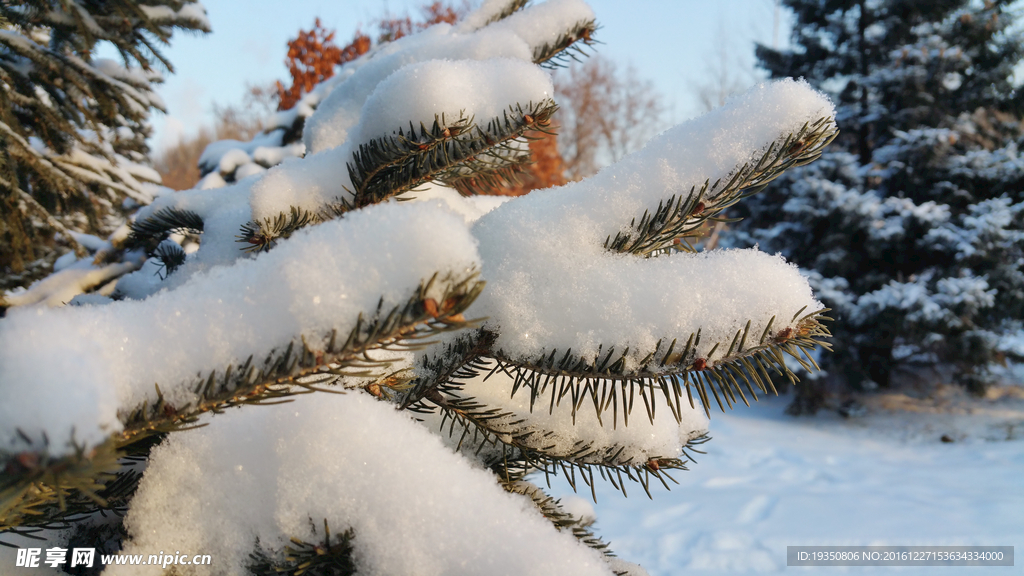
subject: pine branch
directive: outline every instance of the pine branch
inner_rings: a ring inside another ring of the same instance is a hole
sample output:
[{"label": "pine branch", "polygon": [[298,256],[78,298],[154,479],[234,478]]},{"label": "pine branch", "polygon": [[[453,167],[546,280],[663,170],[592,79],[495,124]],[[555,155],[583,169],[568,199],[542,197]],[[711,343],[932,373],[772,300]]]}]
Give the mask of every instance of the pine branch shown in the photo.
[{"label": "pine branch", "polygon": [[356,574],[356,566],[353,558],[354,552],[353,541],[356,533],[350,528],[338,535],[332,536],[327,520],[324,518],[323,527],[324,534],[322,542],[312,543],[293,537],[283,551],[274,553],[263,549],[257,540],[256,550],[250,554],[251,561],[248,567],[250,573],[256,576],[348,576]]},{"label": "pine branch", "polygon": [[695,390],[706,414],[710,417],[709,391],[722,411],[740,402],[749,405],[744,389],[757,401],[755,388],[764,394],[777,393],[769,375],[771,370],[795,384],[799,378],[787,367],[784,352],[810,371],[818,368],[808,352],[819,346],[830,350],[829,344],[822,339],[831,336],[820,320],[832,320],[823,315],[827,308],[797,319],[802,310],[790,322],[796,324],[771,333],[774,318],[765,329],[756,344],[748,347],[750,323],[738,330],[724,355],[715,358],[715,352],[726,347],[724,342],[717,342],[705,356],[698,356],[696,350],[700,343],[700,331],[691,334],[683,346],[680,340],[662,341],[633,369],[625,369],[628,348],[618,352],[613,346],[590,360],[573,355],[571,350],[562,351],[554,350],[529,362],[507,358],[499,351],[493,354],[496,368],[513,378],[513,393],[524,386],[530,389],[532,407],[544,395],[550,411],[564,400],[571,400],[573,414],[585,404],[592,404],[599,421],[605,411],[612,410],[611,425],[616,426],[620,412],[625,426],[633,407],[634,392],[639,393],[650,421],[655,419],[655,396],[659,390],[677,421],[681,421],[683,388],[690,407],[695,408],[693,396]]},{"label": "pine branch", "polygon": [[355,377],[380,377],[394,361],[374,357],[370,353],[375,350],[416,350],[432,344],[431,339],[443,333],[471,328],[476,322],[464,318],[463,314],[485,286],[474,271],[460,279],[447,280],[441,304],[427,296],[437,280],[437,276],[422,284],[407,302],[385,311],[380,308],[367,319],[361,313],[355,326],[346,336],[334,331],[313,345],[305,338],[280,350],[271,351],[262,362],[250,357],[239,367],[229,366],[221,372],[211,371],[206,378],[197,378],[190,386],[196,395],[194,400],[185,405],[173,406],[166,402],[157,386],[157,402],[136,407],[124,420],[124,429],[119,435],[119,445],[123,447],[149,436],[193,427],[201,415],[210,412],[218,413],[229,407],[251,404],[276,403],[295,395],[324,390],[309,378],[322,374]]},{"label": "pine branch", "polygon": [[286,239],[299,230],[309,225],[317,224],[343,215],[347,210],[347,205],[343,203],[329,205],[317,212],[313,212],[292,207],[288,213],[280,213],[277,217],[264,219],[261,223],[253,221],[243,225],[236,240],[250,245],[242,248],[246,251],[262,252],[270,250],[280,239]]},{"label": "pine branch", "polygon": [[[425,399],[410,405],[410,411],[423,413],[440,410],[442,414],[440,430],[459,440],[455,450],[472,453],[507,482],[523,480],[529,473],[540,470],[547,476],[563,473],[575,491],[577,472],[592,491],[592,496],[596,499],[593,480],[596,472],[601,478],[608,479],[616,489],[626,494],[624,479],[640,483],[650,498],[650,479],[655,477],[668,489],[667,479],[675,483],[667,470],[686,470],[684,461],[674,457],[656,457],[639,461],[625,454],[625,446],[596,447],[592,442],[578,441],[568,448],[558,448],[555,432],[526,425],[526,419],[511,412],[491,407],[463,394],[461,384],[446,383],[431,391]],[[684,455],[706,440],[703,436],[689,440],[683,451]],[[437,407],[428,406],[426,400]]]},{"label": "pine branch", "polygon": [[577,517],[566,511],[561,505],[560,501],[555,499],[548,495],[539,487],[530,482],[519,480],[502,483],[505,490],[509,492],[522,495],[531,499],[540,513],[556,527],[559,531],[570,530],[575,538],[586,545],[598,551],[606,557],[615,557],[609,548],[609,545],[588,529],[582,518]]},{"label": "pine branch", "polygon": [[491,24],[505,19],[526,6],[529,0],[508,0],[506,5],[497,13],[482,24],[479,28],[485,27]]},{"label": "pine branch", "polygon": [[357,377],[381,377],[392,361],[374,357],[373,350],[414,350],[432,344],[431,338],[443,333],[473,327],[474,321],[465,320],[463,314],[485,285],[474,272],[457,279],[442,279],[445,284],[440,303],[427,295],[433,291],[437,276],[422,284],[408,301],[389,310],[382,310],[382,300],[376,312],[366,320],[361,314],[355,326],[347,335],[331,333],[313,346],[305,339],[269,353],[262,362],[251,357],[239,367],[230,366],[221,372],[213,371],[191,384],[195,399],[176,407],[166,401],[157,384],[157,402],[136,407],[123,418],[123,430],[87,453],[83,447],[71,456],[50,459],[44,449],[13,454],[0,452],[0,464],[5,471],[0,489],[0,529],[26,525],[35,511],[54,506],[65,512],[68,500],[86,498],[102,508],[106,504],[97,494],[117,470],[119,456],[147,451],[154,442],[167,433],[202,426],[198,419],[206,413],[219,413],[230,407],[283,402],[296,395],[322,391],[344,392],[344,388],[327,389],[318,385],[316,376],[324,374]]},{"label": "pine branch", "polygon": [[594,20],[579,21],[565,32],[555,41],[534,48],[533,63],[549,68],[565,67],[569,60],[580,62],[580,56],[588,56],[584,48],[597,43],[592,37],[598,28]]},{"label": "pine branch", "polygon": [[473,119],[463,116],[450,123],[442,116],[436,117],[430,128],[422,124],[417,128],[410,124],[408,132],[402,129],[391,135],[375,139],[360,146],[347,166],[354,190],[346,190],[349,194],[315,212],[305,211],[294,208],[271,219],[243,225],[238,241],[250,244],[252,250],[268,250],[279,238],[286,238],[303,227],[336,218],[350,211],[385,201],[431,181],[450,185],[464,192],[470,192],[469,183],[475,178],[475,184],[497,188],[513,183],[515,167],[529,162],[530,158],[519,145],[527,131],[546,131],[557,107],[551,99],[534,104],[510,106],[502,116],[493,118],[482,128],[473,123]]},{"label": "pine branch", "polygon": [[28,451],[4,455],[4,474],[0,475],[0,531],[18,534],[30,534],[42,528],[61,528],[78,518],[99,508],[108,509],[123,507],[133,491],[122,491],[122,464],[111,440],[88,451],[82,446],[77,447],[72,455],[59,458],[51,458],[47,452],[48,446],[40,446]]},{"label": "pine branch", "polygon": [[738,202],[761,191],[773,180],[790,168],[807,164],[817,159],[825,148],[839,133],[832,118],[823,118],[813,123],[805,124],[800,131],[772,144],[757,160],[739,168],[727,180],[719,180],[712,184],[706,181],[698,191],[695,186],[687,195],[672,195],[652,212],[646,211],[639,221],[635,219],[630,223],[630,229],[606,240],[605,247],[613,251],[649,256],[673,250],[696,251],[688,240],[698,237],[701,226],[708,220],[725,222],[736,221],[717,217],[720,212]]},{"label": "pine branch", "polygon": [[198,235],[204,231],[204,223],[201,217],[193,211],[171,207],[158,210],[145,219],[137,220],[130,224],[131,232],[125,244],[127,248],[145,248],[148,254],[152,255],[158,246],[172,233],[186,233]]},{"label": "pine branch", "polygon": [[[786,326],[773,332],[774,318],[769,322],[756,342],[749,332],[751,323],[738,330],[730,343],[717,342],[704,357],[696,353],[701,341],[700,330],[690,335],[684,344],[678,339],[660,341],[634,368],[626,368],[629,349],[603,348],[592,358],[583,358],[567,350],[550,350],[527,362],[490,349],[497,336],[483,331],[456,341],[443,353],[421,361],[421,377],[412,381],[402,403],[403,407],[412,409],[424,398],[430,399],[446,386],[460,386],[469,379],[501,372],[513,381],[512,395],[524,387],[529,389],[531,412],[538,404],[547,405],[549,413],[564,402],[571,402],[572,417],[582,406],[591,404],[601,424],[617,427],[621,415],[623,425],[627,426],[637,394],[641,398],[649,421],[654,422],[657,393],[661,394],[677,422],[682,420],[683,392],[690,407],[696,408],[693,396],[694,390],[706,414],[710,416],[711,396],[722,411],[741,402],[749,406],[748,393],[755,402],[758,394],[777,393],[769,373],[773,371],[795,383],[799,378],[786,366],[785,353],[810,372],[819,369],[809,352],[817,347],[831,348],[824,339],[832,336],[821,321],[831,320],[824,309],[801,316],[802,308]],[[608,410],[611,414],[610,423],[603,422]],[[715,357],[718,350],[726,351]]]},{"label": "pine branch", "polygon": [[526,162],[529,158],[516,143],[530,130],[546,129],[557,107],[551,99],[534,104],[510,106],[501,116],[490,119],[484,128],[474,124],[473,119],[462,116],[450,125],[443,116],[436,118],[430,129],[421,124],[418,130],[411,125],[408,135],[400,129],[396,134],[376,139],[360,146],[348,167],[353,189],[352,209],[378,203],[430,181],[438,181],[446,184],[478,173],[495,175],[502,169]]},{"label": "pine branch", "polygon": [[60,221],[55,218],[28,193],[18,189],[18,196],[32,211],[45,220],[48,225],[56,231],[61,233],[62,238],[69,244],[77,256],[84,257],[87,253],[86,249],[78,243],[71,231],[64,226]]},{"label": "pine branch", "polygon": [[491,331],[478,330],[464,335],[450,343],[446,344],[440,353],[422,358],[418,372],[422,375],[411,381],[400,404],[401,409],[408,409],[440,385],[447,382],[467,380],[478,376],[488,370],[485,356],[489,353],[497,335]]},{"label": "pine branch", "polygon": [[183,248],[177,243],[170,241],[164,241],[159,244],[154,252],[153,256],[161,262],[162,274],[164,279],[178,268],[186,262],[186,254]]}]

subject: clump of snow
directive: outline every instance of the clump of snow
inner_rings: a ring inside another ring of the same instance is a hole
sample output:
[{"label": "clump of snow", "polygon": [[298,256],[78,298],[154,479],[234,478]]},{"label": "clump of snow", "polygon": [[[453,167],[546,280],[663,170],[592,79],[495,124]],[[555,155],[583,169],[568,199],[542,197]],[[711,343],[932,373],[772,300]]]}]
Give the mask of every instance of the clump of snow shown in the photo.
[{"label": "clump of snow", "polygon": [[68,303],[76,296],[139,268],[138,262],[129,261],[100,265],[93,264],[91,259],[83,259],[52,274],[38,281],[24,291],[5,293],[0,300],[7,306],[22,306],[39,304],[50,307],[58,307]]},{"label": "clump of snow", "polygon": [[455,25],[455,31],[461,33],[466,33],[475,31],[497,20],[509,7],[516,0],[484,0],[477,8],[466,15],[458,22]]},{"label": "clump of snow", "polygon": [[[154,381],[173,406],[195,399],[189,385],[197,374],[241,364],[251,355],[259,359],[302,338],[312,346],[320,346],[335,328],[340,335],[349,333],[360,314],[373,313],[382,297],[385,308],[405,303],[418,285],[437,273],[450,272],[462,277],[479,263],[474,244],[461,218],[432,206],[385,204],[297,233],[286,243],[255,260],[248,259],[197,274],[178,289],[162,292],[142,301],[127,301],[108,306],[88,306],[50,310],[13,309],[0,324],[0,397],[5,398],[1,446],[16,441],[18,428],[35,439],[45,432],[56,442],[67,438],[72,427],[78,440],[95,441],[118,427],[114,412],[131,409],[155,398]],[[98,414],[92,421],[76,416],[81,409],[52,405],[56,398],[64,398],[50,387],[67,389],[69,398],[94,396]],[[28,350],[60,350],[60,359],[39,368]],[[25,375],[44,369],[45,387]]]},{"label": "clump of snow", "polygon": [[[360,121],[360,113],[366,100],[383,80],[406,65],[431,60],[482,60],[494,58],[511,58],[529,62],[531,57],[528,46],[510,32],[491,32],[486,29],[476,33],[466,35],[454,34],[450,26],[441,23],[415,35],[407,36],[389,44],[386,54],[381,52],[371,59],[331,92],[307,121],[303,135],[303,141],[310,152],[315,153],[338,146],[348,140],[350,130]],[[395,130],[412,119],[396,118],[401,124],[388,129]]]},{"label": "clump of snow", "polygon": [[526,41],[532,51],[547,46],[556,46],[565,33],[577,24],[595,20],[595,13],[583,0],[549,0],[549,1],[533,5],[517,12],[506,18],[491,25],[489,29],[513,32],[516,36]]},{"label": "clump of snow", "polygon": [[[194,550],[213,555],[217,566],[195,568],[197,574],[244,574],[257,538],[263,548],[280,551],[292,536],[310,542],[321,541],[324,518],[335,535],[354,528],[354,558],[360,575],[418,574],[422,576],[556,574],[609,576],[611,571],[598,552],[584,546],[566,532],[559,532],[527,502],[502,490],[491,475],[450,452],[406,416],[364,394],[305,396],[281,409],[233,411],[217,417],[216,425],[174,435],[155,450],[126,522],[130,537],[124,553],[149,553],[156,550]],[[111,567],[104,574],[160,574],[160,568]]]},{"label": "clump of snow", "polygon": [[[505,19],[485,27],[478,28],[502,9],[494,3],[484,6],[456,28],[445,24],[435,25],[418,34],[404,37],[377,48],[370,59],[368,55],[342,68],[347,77],[331,80],[326,96],[317,95],[315,100],[320,104],[306,122],[303,137],[307,150],[315,153],[341,145],[349,139],[349,132],[359,120],[363,104],[372,92],[390,75],[406,65],[431,60],[482,60],[496,58],[509,58],[527,62],[532,61],[534,51],[545,44],[554,44],[566,29],[579,22],[593,20],[593,11],[582,0],[550,0],[522,10]],[[301,109],[274,123],[281,126],[294,115],[305,116]],[[437,80],[438,84],[463,81],[446,75]],[[475,83],[474,90],[487,85]],[[390,125],[385,127],[389,131],[398,128]],[[498,101],[507,106],[513,102]]]},{"label": "clump of snow", "polygon": [[202,3],[198,2],[185,2],[176,12],[171,6],[156,6],[140,5],[139,7],[148,18],[159,24],[169,25],[181,22],[193,22],[197,24],[199,29],[208,32],[212,29],[208,19],[206,10]]},{"label": "clump of snow", "polygon": [[596,514],[592,503],[588,500],[576,495],[571,495],[560,498],[560,504],[565,511],[578,519],[581,525],[586,526],[592,525],[596,520]]},{"label": "clump of snow", "polygon": [[258,221],[275,217],[293,207],[313,212],[347,194],[353,187],[346,167],[359,145],[372,139],[390,135],[409,126],[430,125],[441,115],[451,124],[462,116],[471,117],[482,123],[500,116],[514,104],[538,103],[552,97],[553,90],[549,76],[532,64],[511,59],[492,59],[480,61],[446,61],[438,60],[405,66],[382,81],[366,99],[359,101],[354,114],[361,114],[358,124],[350,124],[346,117],[333,117],[329,125],[344,131],[349,138],[343,145],[313,155],[300,162],[287,162],[273,168],[252,187],[252,217]]},{"label": "clump of snow", "polygon": [[[482,61],[464,60],[457,61],[435,60],[408,65],[390,76],[378,85],[362,107],[360,124],[351,131],[350,141],[354,147],[405,127],[410,123],[418,128],[421,123],[429,127],[435,118],[443,116],[449,122],[455,121],[462,115],[474,117],[477,122],[484,123],[495,117],[500,117],[514,104],[538,103],[552,98],[554,91],[550,78],[543,70],[530,63],[517,60],[497,58]],[[396,118],[407,121],[396,125]]]},{"label": "clump of snow", "polygon": [[488,196],[484,195],[464,196],[454,189],[433,182],[410,191],[402,197],[403,201],[441,201],[446,208],[462,216],[467,224],[474,222],[484,215],[502,204],[511,198],[510,196]]},{"label": "clump of snow", "polygon": [[474,309],[498,335],[496,347],[513,358],[535,358],[546,351],[570,349],[580,357],[593,358],[601,346],[629,347],[631,363],[653,351],[658,340],[686,339],[701,329],[700,356],[719,343],[716,358],[725,354],[736,331],[752,320],[750,333],[759,336],[774,315],[776,331],[788,326],[802,308],[805,314],[821,308],[797,269],[780,258],[753,251],[720,251],[646,259],[610,252],[602,246],[607,238],[629,229],[629,220],[657,207],[658,202],[731,175],[737,168],[756,159],[772,143],[799,131],[805,124],[834,114],[830,101],[804,83],[789,80],[762,84],[718,110],[668,131],[652,140],[646,148],[584,181],[515,198],[482,217],[472,229],[479,242],[488,287]]},{"label": "clump of snow", "polygon": [[205,148],[198,162],[200,170],[209,177],[210,174],[218,173],[222,179],[234,175],[238,179],[245,177],[235,174],[236,170],[249,165],[256,164],[265,168],[279,163],[289,157],[302,157],[305,148],[301,145],[283,145],[285,130],[281,128],[267,129],[248,142],[227,139],[213,142]]}]

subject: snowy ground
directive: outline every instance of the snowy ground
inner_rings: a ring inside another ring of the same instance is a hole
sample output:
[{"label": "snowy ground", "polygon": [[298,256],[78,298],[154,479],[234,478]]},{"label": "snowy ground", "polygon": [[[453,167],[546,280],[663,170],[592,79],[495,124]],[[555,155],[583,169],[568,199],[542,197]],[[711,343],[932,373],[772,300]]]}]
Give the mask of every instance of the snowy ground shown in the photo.
[{"label": "snowy ground", "polygon": [[[673,475],[681,483],[670,492],[652,489],[653,502],[635,485],[627,500],[609,486],[598,487],[597,531],[620,557],[643,565],[654,576],[712,574],[788,573],[793,574],[870,573],[931,574],[1019,574],[1024,560],[1017,558],[1015,567],[835,568],[786,567],[787,545],[1013,545],[1017,554],[1024,553],[1024,387],[1006,387],[984,400],[972,400],[949,388],[924,400],[905,394],[874,395],[865,401],[871,411],[862,418],[844,419],[830,411],[811,418],[791,418],[783,412],[790,398],[774,398],[724,414],[712,413],[711,441],[703,446],[707,451],[689,471]],[[565,495],[569,489],[552,484],[556,494]]]}]

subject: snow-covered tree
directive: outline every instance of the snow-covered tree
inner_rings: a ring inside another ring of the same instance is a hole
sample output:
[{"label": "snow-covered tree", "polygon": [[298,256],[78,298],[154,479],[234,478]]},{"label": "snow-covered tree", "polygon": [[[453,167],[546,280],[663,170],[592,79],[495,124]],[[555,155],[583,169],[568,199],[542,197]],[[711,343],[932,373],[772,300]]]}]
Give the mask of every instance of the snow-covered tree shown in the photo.
[{"label": "snow-covered tree", "polygon": [[826,368],[854,385],[888,385],[895,366],[917,360],[952,368],[957,379],[978,392],[994,379],[990,366],[1007,355],[1022,356],[1009,338],[1020,328],[1024,310],[1024,161],[1020,157],[1022,97],[1012,79],[1024,50],[1009,2],[954,0],[919,2],[901,0],[785,1],[796,17],[791,52],[758,47],[760,63],[775,77],[804,77],[813,85],[835,95],[840,136],[836,148],[813,165],[787,173],[765,193],[738,207],[735,215],[746,218],[733,227],[732,245],[749,246],[759,243],[762,250],[781,253],[806,271],[818,293],[840,321],[836,354],[826,358]]},{"label": "snow-covered tree", "polygon": [[[154,64],[172,70],[160,50],[175,29],[209,31],[204,7],[192,0],[107,0],[91,1],[19,0],[0,3],[0,146],[5,150],[0,168],[0,270],[6,278],[0,287],[16,286],[49,269],[54,253],[54,235],[84,257],[89,239],[81,239],[80,233],[105,236],[124,222],[124,211],[151,202],[158,175],[147,163],[148,114],[152,108],[162,109],[162,102],[152,89],[162,79]],[[122,62],[94,57],[97,50],[108,42],[121,55]]]},{"label": "snow-covered tree", "polygon": [[[305,155],[224,187],[167,194],[139,211],[130,243],[159,256],[117,282],[118,301],[95,295],[64,308],[12,308],[0,322],[0,524],[7,542],[50,548],[94,547],[134,554],[210,554],[215,566],[174,566],[184,574],[644,574],[642,569],[615,558],[581,519],[533,484],[537,474],[563,474],[581,490],[604,478],[624,492],[668,481],[705,437],[709,410],[747,402],[773,389],[770,373],[793,379],[785,355],[806,366],[827,335],[822,306],[794,265],[755,250],[696,252],[689,246],[703,224],[793,166],[813,161],[836,132],[830,100],[803,83],[789,80],[759,85],[720,110],[662,133],[642,149],[586,180],[513,198],[480,195],[529,160],[524,133],[546,129],[556,106],[550,76],[538,66],[589,40],[595,28],[594,13],[580,0],[551,0],[524,8],[519,1],[490,0],[455,26],[441,24],[394,41],[342,67],[337,81],[304,123]],[[153,564],[108,566],[104,574],[161,573]]]}]

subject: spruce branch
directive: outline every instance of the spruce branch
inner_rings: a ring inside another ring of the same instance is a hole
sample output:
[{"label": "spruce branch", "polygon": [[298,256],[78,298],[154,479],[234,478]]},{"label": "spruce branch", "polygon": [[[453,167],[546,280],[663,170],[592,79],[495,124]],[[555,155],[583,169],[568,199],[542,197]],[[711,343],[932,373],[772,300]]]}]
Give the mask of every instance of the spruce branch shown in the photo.
[{"label": "spruce branch", "polygon": [[144,248],[149,255],[153,255],[158,246],[173,233],[184,233],[198,235],[204,231],[204,223],[201,217],[193,211],[170,207],[158,210],[148,217],[143,219],[138,219],[130,224],[131,231],[125,244],[126,248]]},{"label": "spruce branch", "polygon": [[406,192],[429,181],[437,181],[447,184],[476,174],[497,175],[501,169],[528,162],[529,157],[518,144],[529,130],[546,130],[557,107],[551,99],[535,103],[510,105],[500,116],[489,119],[484,128],[474,123],[473,118],[462,115],[453,122],[447,122],[444,116],[436,117],[430,129],[421,123],[419,130],[410,124],[408,134],[400,129],[397,133],[370,141],[360,146],[347,166],[353,186],[351,208],[360,208]]},{"label": "spruce branch", "polygon": [[586,48],[598,42],[592,38],[598,27],[595,20],[584,20],[576,23],[567,30],[554,42],[546,43],[534,49],[533,62],[547,68],[555,68],[564,67],[570,60],[580,62],[580,56],[587,56]]},{"label": "spruce branch", "polygon": [[342,215],[347,209],[346,204],[330,204],[318,212],[314,212],[293,207],[287,213],[283,212],[273,218],[268,218],[260,222],[253,221],[243,225],[240,230],[240,234],[236,236],[238,242],[243,242],[249,244],[241,249],[247,251],[262,252],[270,250],[281,239],[286,239],[299,230],[309,225],[320,223]]},{"label": "spruce branch", "polygon": [[[373,315],[359,317],[354,328],[347,334],[331,333],[318,340],[302,338],[280,350],[272,351],[261,361],[251,356],[239,367],[229,366],[222,371],[213,370],[205,377],[198,377],[190,386],[195,398],[176,407],[167,401],[157,384],[157,401],[136,407],[122,418],[123,430],[95,448],[78,448],[73,455],[57,458],[47,457],[44,447],[15,454],[0,451],[0,464],[5,472],[0,489],[0,530],[32,524],[32,517],[39,516],[46,522],[60,514],[40,515],[40,509],[68,511],[68,502],[92,501],[95,505],[90,511],[107,507],[108,503],[98,495],[113,479],[119,468],[118,459],[126,455],[147,454],[150,447],[168,433],[205,425],[198,421],[203,414],[222,412],[229,407],[285,402],[295,395],[323,391],[345,392],[345,387],[324,388],[318,375],[377,377],[376,386],[389,385],[387,379],[396,375],[385,371],[393,361],[373,356],[375,350],[414,350],[433,344],[432,338],[444,333],[473,327],[475,323],[462,315],[485,286],[475,271],[459,277],[433,277],[420,285],[406,302],[385,310],[382,299]],[[433,296],[438,284],[444,284],[437,301]]]},{"label": "spruce branch", "polygon": [[530,482],[521,480],[502,483],[506,491],[525,496],[531,499],[538,511],[560,531],[568,530],[582,543],[600,552],[607,557],[615,557],[614,553],[609,549],[609,545],[588,529],[589,524],[565,510],[562,506],[560,500],[555,499],[545,493],[543,489]]},{"label": "spruce branch", "polygon": [[616,426],[621,412],[623,425],[627,425],[636,393],[642,400],[649,420],[654,422],[656,407],[655,396],[660,392],[676,420],[681,421],[683,390],[690,408],[696,407],[692,394],[695,390],[706,414],[710,417],[709,391],[721,410],[739,403],[749,404],[745,389],[756,402],[758,389],[762,394],[777,393],[769,372],[774,372],[794,383],[800,379],[786,366],[785,353],[810,371],[817,369],[809,352],[818,346],[831,349],[824,339],[831,336],[821,320],[830,320],[823,309],[792,320],[792,325],[771,333],[773,318],[755,343],[749,331],[751,322],[737,332],[724,354],[715,357],[715,352],[726,348],[726,342],[717,342],[706,355],[698,355],[696,350],[700,343],[700,331],[691,334],[683,345],[682,340],[662,341],[633,368],[626,368],[627,348],[620,351],[611,346],[591,359],[578,357],[570,351],[553,350],[530,361],[515,360],[497,352],[493,355],[499,369],[513,379],[513,392],[525,386],[531,393],[531,407],[542,400],[551,411],[563,401],[571,401],[573,414],[584,405],[592,405],[599,420],[606,411],[611,410],[611,426]]},{"label": "spruce branch", "polygon": [[662,340],[636,364],[628,362],[629,348],[601,347],[595,356],[584,358],[568,350],[553,349],[528,360],[509,357],[500,350],[491,349],[496,336],[484,330],[451,343],[443,353],[421,360],[420,376],[411,382],[402,406],[413,410],[422,399],[437,398],[437,393],[458,386],[473,378],[501,373],[511,379],[513,396],[521,389],[529,390],[531,412],[541,405],[551,413],[564,402],[569,402],[573,417],[584,406],[592,407],[601,425],[617,426],[620,420],[627,427],[637,396],[641,399],[648,419],[653,422],[656,415],[657,397],[660,393],[676,421],[682,421],[684,396],[691,409],[696,407],[694,392],[706,414],[710,417],[711,397],[722,411],[741,402],[749,406],[748,393],[755,402],[759,394],[777,393],[770,372],[774,372],[794,383],[799,380],[786,364],[786,354],[810,372],[819,369],[809,352],[818,347],[831,349],[826,339],[832,336],[822,322],[828,320],[826,308],[803,315],[802,308],[786,325],[773,331],[775,318],[771,319],[759,336],[750,333],[751,322],[738,329],[730,342],[718,342],[704,355],[697,354],[701,339],[700,329],[685,339]]},{"label": "spruce branch", "polygon": [[494,23],[505,19],[526,6],[529,0],[507,0],[506,5],[499,11],[481,25],[477,29],[482,28]]},{"label": "spruce branch", "polygon": [[267,250],[279,239],[288,237],[301,228],[336,218],[350,211],[379,203],[412,190],[432,180],[452,186],[461,192],[479,194],[486,188],[496,189],[515,182],[516,170],[530,161],[529,153],[521,145],[528,131],[547,131],[557,106],[551,99],[536,103],[511,105],[501,116],[492,118],[482,127],[463,115],[450,123],[443,115],[436,116],[431,126],[410,124],[408,131],[401,129],[390,135],[374,139],[358,147],[347,167],[353,188],[335,201],[316,211],[308,211],[295,208],[259,222],[251,222],[243,226],[238,241],[249,244],[248,250]]},{"label": "spruce branch", "polygon": [[161,265],[163,278],[165,278],[186,262],[186,254],[183,248],[178,244],[172,241],[167,240],[159,244],[154,252],[153,256],[160,261]]},{"label": "spruce branch", "polygon": [[[31,535],[40,529],[62,528],[92,512],[102,509],[124,512],[138,479],[133,479],[134,471],[126,471],[112,440],[90,449],[77,444],[72,455],[56,458],[48,454],[48,442],[44,440],[44,445],[32,447],[16,454],[3,454],[4,472],[0,477],[0,539],[4,533]],[[28,436],[22,436],[29,443]]]},{"label": "spruce branch", "polygon": [[323,524],[323,540],[318,542],[309,542],[293,537],[283,550],[275,552],[266,550],[257,541],[255,551],[250,554],[249,572],[256,576],[350,576],[356,574],[356,566],[353,558],[354,552],[353,541],[356,533],[350,528],[337,535],[332,535],[328,522],[325,518]]},{"label": "spruce branch", "polygon": [[[563,474],[575,491],[577,472],[591,490],[596,501],[595,472],[602,478],[609,479],[616,489],[626,494],[625,479],[640,483],[650,498],[650,479],[655,477],[668,489],[667,479],[675,483],[668,470],[686,470],[685,461],[674,457],[651,457],[640,460],[626,454],[625,446],[597,446],[594,442],[578,441],[569,446],[560,446],[554,431],[528,425],[526,418],[505,410],[489,406],[463,393],[461,383],[447,383],[436,388],[424,399],[410,405],[410,411],[422,413],[441,411],[440,431],[458,439],[456,450],[475,455],[505,482],[521,481],[530,472],[541,470],[546,476]],[[704,437],[691,438],[683,450],[684,456],[704,441]]]},{"label": "spruce branch", "polygon": [[185,405],[174,406],[167,402],[157,386],[157,401],[134,408],[124,420],[124,429],[118,436],[119,446],[124,447],[152,435],[194,427],[201,415],[210,412],[218,413],[229,407],[251,404],[276,403],[295,395],[330,389],[320,388],[317,375],[327,375],[357,377],[383,377],[392,360],[376,357],[371,353],[376,350],[411,351],[434,344],[431,339],[441,334],[474,326],[475,321],[465,319],[463,313],[483,289],[484,284],[473,271],[460,278],[446,278],[441,281],[445,286],[440,303],[428,295],[438,281],[438,275],[423,283],[407,301],[388,310],[382,309],[383,299],[371,316],[365,317],[361,314],[349,334],[338,334],[336,330],[318,339],[304,337],[281,349],[272,351],[261,361],[250,356],[240,367],[229,366],[222,371],[213,370],[205,377],[198,377],[190,386],[196,398]]},{"label": "spruce branch", "polygon": [[654,211],[645,211],[639,220],[633,218],[627,231],[617,233],[613,239],[610,235],[604,245],[608,250],[645,256],[650,256],[675,250],[697,251],[688,240],[698,237],[701,226],[707,221],[734,222],[716,215],[740,201],[761,191],[772,181],[788,169],[810,163],[820,157],[823,150],[839,133],[832,118],[822,118],[814,122],[805,124],[799,131],[771,144],[756,160],[740,167],[728,178],[711,183],[707,180],[699,190],[695,186],[685,195],[679,193],[660,203]]}]

